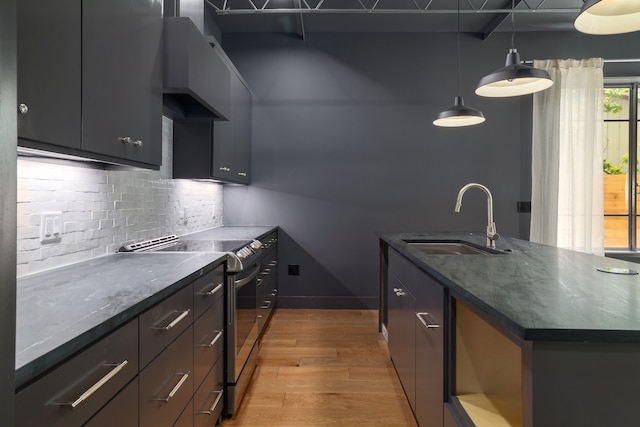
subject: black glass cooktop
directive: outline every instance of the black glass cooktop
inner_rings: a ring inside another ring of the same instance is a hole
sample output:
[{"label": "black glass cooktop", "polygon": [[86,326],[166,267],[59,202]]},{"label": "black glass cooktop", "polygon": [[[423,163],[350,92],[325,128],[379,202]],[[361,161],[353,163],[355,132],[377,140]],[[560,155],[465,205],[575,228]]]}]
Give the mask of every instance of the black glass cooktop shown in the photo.
[{"label": "black glass cooktop", "polygon": [[174,243],[156,250],[154,251],[179,252],[228,252],[237,250],[251,243],[251,240],[179,240]]}]

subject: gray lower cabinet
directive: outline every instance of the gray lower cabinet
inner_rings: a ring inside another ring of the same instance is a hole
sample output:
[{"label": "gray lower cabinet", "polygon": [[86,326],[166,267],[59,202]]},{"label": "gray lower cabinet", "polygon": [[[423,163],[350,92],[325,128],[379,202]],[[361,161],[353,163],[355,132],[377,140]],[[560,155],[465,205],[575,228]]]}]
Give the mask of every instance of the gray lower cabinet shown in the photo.
[{"label": "gray lower cabinet", "polygon": [[117,0],[106,2],[98,0],[65,0],[53,2],[42,0],[26,0],[19,2],[18,17],[18,126],[19,146],[84,157],[109,162],[156,168],[161,164],[162,88],[162,3],[143,0]]},{"label": "gray lower cabinet", "polygon": [[257,301],[259,334],[263,334],[265,329],[269,322],[271,316],[276,305],[278,289],[277,282],[278,269],[277,268],[277,247],[273,245],[265,256],[262,267],[257,279],[257,287],[256,291]]},{"label": "gray lower cabinet", "polygon": [[140,364],[141,368],[145,367],[149,363],[166,347],[174,340],[188,327],[193,323],[193,286],[189,285],[153,307],[140,316]]},{"label": "gray lower cabinet", "polygon": [[390,265],[389,276],[388,311],[388,340],[389,352],[395,368],[411,407],[415,411],[416,404],[415,387],[415,355],[415,297],[399,279],[395,274]]},{"label": "gray lower cabinet", "polygon": [[213,425],[223,411],[224,377],[224,264],[222,264],[161,301],[109,335],[97,341],[16,394],[16,426],[34,426],[61,427],[80,426],[99,427],[106,426],[131,427],[194,426]]},{"label": "gray lower cabinet", "polygon": [[[83,425],[87,421],[115,396],[138,374],[138,323],[136,318],[94,344],[32,384],[16,394],[16,426],[58,426],[63,427]],[[126,415],[137,419],[137,411]]]},{"label": "gray lower cabinet", "polygon": [[428,427],[443,426],[444,420],[443,408],[444,402],[444,348],[445,292],[441,285],[397,252],[389,248],[387,272],[387,325],[389,352],[406,395],[420,427]]},{"label": "gray lower cabinet", "polygon": [[196,388],[200,385],[214,365],[223,353],[224,343],[224,300],[221,293],[220,296],[212,306],[195,321],[194,328],[194,379]]},{"label": "gray lower cabinet", "polygon": [[416,365],[415,372],[416,400],[415,415],[420,427],[439,427],[443,425],[444,377],[444,288],[430,277],[421,271],[417,271],[418,281],[416,288],[416,311],[415,316],[416,328],[415,343]]},{"label": "gray lower cabinet", "polygon": [[198,388],[194,395],[194,402],[193,423],[194,427],[205,427],[214,425],[221,416],[224,404],[224,358],[220,357],[215,364],[203,382]]},{"label": "gray lower cabinet", "polygon": [[193,330],[190,325],[171,345],[164,350],[146,367],[140,373],[140,388],[139,399],[140,427],[151,427],[172,426],[190,401],[194,391],[193,370]]},{"label": "gray lower cabinet", "polygon": [[139,390],[138,383],[138,378],[136,377],[87,423],[83,426],[88,427],[138,427],[138,394]]}]

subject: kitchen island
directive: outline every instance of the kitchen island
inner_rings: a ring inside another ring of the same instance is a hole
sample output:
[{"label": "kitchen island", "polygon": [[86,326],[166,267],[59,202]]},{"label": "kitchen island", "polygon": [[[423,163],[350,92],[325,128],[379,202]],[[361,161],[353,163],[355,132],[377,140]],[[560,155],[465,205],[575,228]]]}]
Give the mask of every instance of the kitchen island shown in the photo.
[{"label": "kitchen island", "polygon": [[[425,253],[409,242],[432,241],[468,242],[481,248],[486,244],[483,233],[389,233],[380,236],[381,258],[381,328],[388,336],[391,355],[408,397],[414,399],[416,408],[422,407],[421,390],[434,382],[443,392],[439,397],[445,404],[438,425],[481,425],[566,426],[637,425],[638,411],[634,408],[640,396],[640,276],[603,273],[598,268],[640,269],[636,264],[509,238],[498,240],[497,253],[485,255],[450,255]],[[419,378],[421,365],[435,362],[421,360],[425,342],[430,340],[441,347],[441,378]],[[413,349],[406,341],[398,343],[399,323],[413,337]]]}]

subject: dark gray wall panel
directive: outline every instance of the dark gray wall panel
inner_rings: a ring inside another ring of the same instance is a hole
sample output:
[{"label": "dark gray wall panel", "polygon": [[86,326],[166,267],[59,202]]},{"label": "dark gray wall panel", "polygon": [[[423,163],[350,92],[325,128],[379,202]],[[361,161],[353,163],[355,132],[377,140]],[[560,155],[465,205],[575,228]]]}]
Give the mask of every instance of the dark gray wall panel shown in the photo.
[{"label": "dark gray wall panel", "polygon": [[[486,224],[486,200],[480,191],[466,193],[461,214],[453,213],[457,192],[464,184],[475,181],[487,185],[493,192],[496,223],[500,234],[527,238],[529,216],[516,213],[516,202],[530,198],[530,98],[487,99],[474,96],[476,81],[504,63],[511,36],[499,33],[485,42],[463,34],[461,91],[467,104],[483,110],[488,122],[472,128],[444,129],[431,125],[436,114],[452,105],[456,90],[455,69],[455,34],[311,34],[304,41],[278,34],[224,34],[224,48],[244,77],[254,94],[252,129],[252,186],[225,188],[225,224],[280,224],[286,238],[281,246],[280,301],[295,305],[296,299],[317,300],[320,307],[329,301],[353,299],[355,308],[376,301],[378,289],[378,244],[375,232],[395,230],[419,231],[468,230],[483,232]],[[605,55],[610,58],[638,56],[632,47],[638,35],[597,38],[571,33],[518,34],[516,44],[525,59]],[[300,264],[300,276],[287,276],[287,264]]]},{"label": "dark gray wall panel", "polygon": [[3,425],[13,426],[14,420],[15,337],[16,261],[16,189],[17,165],[16,158],[17,136],[17,123],[16,119],[17,103],[16,40],[16,0],[3,0],[0,4],[0,196],[0,263],[0,342],[2,346],[0,353],[0,410]]}]

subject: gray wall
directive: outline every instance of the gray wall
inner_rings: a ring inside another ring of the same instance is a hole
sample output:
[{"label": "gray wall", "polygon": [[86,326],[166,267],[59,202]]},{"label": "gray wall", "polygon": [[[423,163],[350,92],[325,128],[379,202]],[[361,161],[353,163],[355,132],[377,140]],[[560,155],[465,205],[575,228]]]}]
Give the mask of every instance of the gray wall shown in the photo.
[{"label": "gray wall", "polygon": [[16,118],[16,0],[3,0],[0,4],[0,255],[0,412],[3,425],[14,426],[14,384],[15,362],[15,323],[16,245],[16,164],[17,127]]},{"label": "gray wall", "polygon": [[[467,104],[483,110],[488,122],[472,128],[442,129],[430,124],[438,112],[451,106],[456,89],[455,34],[311,34],[304,41],[283,35],[251,34],[224,34],[224,48],[247,81],[254,94],[252,154],[252,186],[225,188],[225,224],[274,224],[282,226],[280,307],[377,307],[378,249],[377,231],[470,230],[483,232],[486,222],[486,202],[481,192],[468,192],[461,214],[452,213],[457,192],[466,183],[474,181],[487,185],[493,191],[498,231],[504,235],[528,238],[529,215],[516,213],[516,201],[530,199],[530,97],[511,99],[482,99],[472,93],[479,78],[503,65],[511,36],[499,33],[486,41],[463,35],[461,92]],[[572,33],[518,34],[516,44],[525,59],[600,56],[611,58],[637,57],[638,34],[601,38]],[[287,276],[286,265],[300,264],[300,276]]]}]

